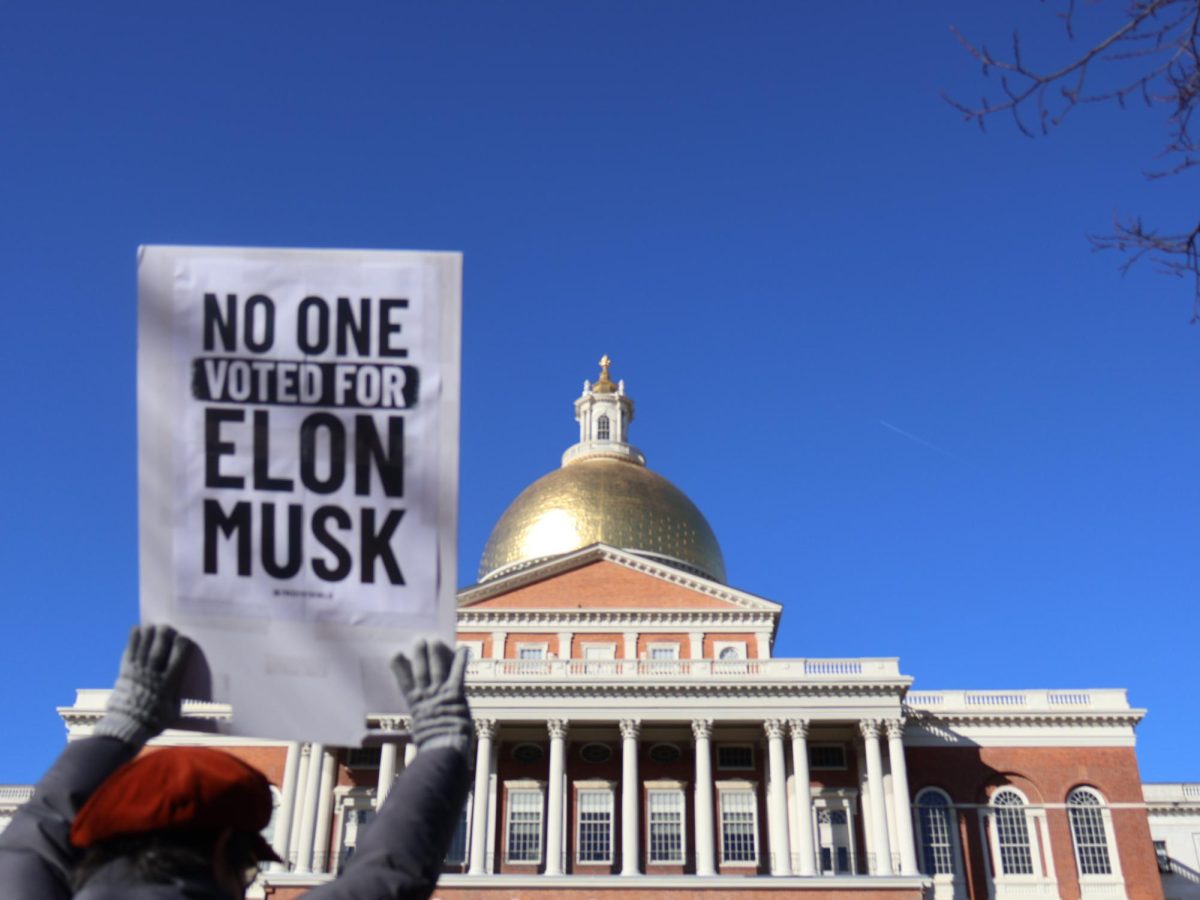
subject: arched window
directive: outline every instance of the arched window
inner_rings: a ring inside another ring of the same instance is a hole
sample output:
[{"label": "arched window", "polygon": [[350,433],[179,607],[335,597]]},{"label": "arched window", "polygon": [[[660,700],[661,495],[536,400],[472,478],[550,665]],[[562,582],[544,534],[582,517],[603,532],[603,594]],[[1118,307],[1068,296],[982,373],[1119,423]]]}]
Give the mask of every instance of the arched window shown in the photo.
[{"label": "arched window", "polygon": [[610,422],[607,415],[602,415],[598,417],[596,433],[598,440],[610,440]]},{"label": "arched window", "polygon": [[736,660],[740,658],[740,653],[737,647],[727,646],[720,650],[718,655],[718,659],[723,660]]},{"label": "arched window", "polygon": [[1009,788],[1002,788],[994,793],[991,800],[994,811],[994,821],[1000,858],[1000,872],[1005,875],[1032,875],[1034,871],[1030,838],[1024,799],[1018,792]]},{"label": "arched window", "polygon": [[1067,799],[1067,807],[1080,875],[1112,875],[1112,869],[1101,799],[1094,790],[1080,786],[1069,793]]},{"label": "arched window", "polygon": [[922,871],[929,875],[951,875],[955,874],[952,814],[949,798],[939,790],[927,789],[920,792],[916,799],[920,844],[922,852]]}]

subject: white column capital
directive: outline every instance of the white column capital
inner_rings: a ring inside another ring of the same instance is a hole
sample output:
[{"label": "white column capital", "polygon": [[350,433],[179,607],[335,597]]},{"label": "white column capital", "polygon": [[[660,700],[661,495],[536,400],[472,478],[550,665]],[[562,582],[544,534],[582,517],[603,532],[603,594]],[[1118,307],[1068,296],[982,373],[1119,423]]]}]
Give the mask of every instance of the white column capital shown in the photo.
[{"label": "white column capital", "polygon": [[639,737],[641,728],[641,721],[634,719],[621,719],[619,723],[620,732],[623,739],[636,739]]},{"label": "white column capital", "polygon": [[863,719],[858,722],[859,729],[864,739],[877,741],[880,735],[880,721],[872,719]]},{"label": "white column capital", "polygon": [[691,721],[691,726],[695,740],[706,740],[711,738],[713,730],[713,723],[711,719],[695,719]]},{"label": "white column capital", "polygon": [[897,739],[901,739],[903,736],[905,724],[903,719],[891,719],[883,721],[883,725],[886,731],[887,736],[889,740]]},{"label": "white column capital", "polygon": [[551,739],[560,740],[565,739],[569,730],[569,720],[563,719],[549,719],[547,723],[548,732]]},{"label": "white column capital", "polygon": [[785,734],[786,725],[784,720],[778,719],[769,719],[763,722],[763,726],[767,737],[772,740],[782,740]]},{"label": "white column capital", "polygon": [[473,720],[477,738],[483,739],[490,739],[494,737],[496,732],[497,724],[496,720],[492,719],[484,719],[478,718]]},{"label": "white column capital", "polygon": [[801,718],[788,719],[788,724],[790,735],[793,739],[807,739],[809,730],[810,720]]}]

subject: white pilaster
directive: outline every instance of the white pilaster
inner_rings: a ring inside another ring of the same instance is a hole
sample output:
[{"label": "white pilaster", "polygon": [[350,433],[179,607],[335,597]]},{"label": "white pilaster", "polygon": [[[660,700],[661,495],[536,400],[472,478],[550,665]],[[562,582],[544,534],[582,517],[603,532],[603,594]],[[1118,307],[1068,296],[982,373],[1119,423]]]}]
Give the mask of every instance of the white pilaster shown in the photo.
[{"label": "white pilaster", "polygon": [[323,744],[311,743],[305,782],[304,795],[302,806],[296,864],[296,872],[311,872],[312,868],[317,809],[324,749]]},{"label": "white pilaster", "polygon": [[561,631],[557,633],[558,653],[558,658],[566,660],[572,658],[572,652],[573,632],[567,631]]},{"label": "white pilaster", "polygon": [[701,876],[716,875],[715,862],[714,811],[711,752],[712,720],[696,719],[691,722],[695,743],[695,829],[696,875]]},{"label": "white pilaster", "polygon": [[893,782],[897,838],[899,847],[901,875],[918,875],[918,867],[914,841],[912,812],[903,741],[904,724],[902,720],[888,720],[886,725]]},{"label": "white pilaster", "polygon": [[874,864],[871,874],[889,876],[893,874],[890,845],[888,840],[887,825],[882,778],[882,761],[879,738],[879,723],[874,720],[863,720],[858,723],[864,739],[869,791],[871,836],[870,851]]},{"label": "white pilaster", "polygon": [[[287,860],[290,848],[292,829],[292,821],[295,813],[301,746],[299,742],[288,742],[285,762],[280,806],[277,812],[273,848],[282,859]],[[275,872],[286,868],[286,863],[275,863],[271,867]]]},{"label": "white pilaster", "polygon": [[624,650],[624,658],[627,660],[637,660],[637,632],[625,632],[623,636]]},{"label": "white pilaster", "polygon": [[304,742],[301,746],[300,759],[296,782],[296,799],[293,805],[294,809],[288,853],[286,857],[289,867],[295,870],[297,866],[303,818],[303,810],[306,792],[308,767],[311,757],[312,746]]},{"label": "white pilaster", "polygon": [[704,655],[703,650],[703,644],[704,632],[694,631],[689,633],[689,655],[692,660],[702,659]]},{"label": "white pilaster", "polygon": [[381,809],[391,788],[396,776],[398,748],[396,743],[386,743],[381,747],[380,762],[376,791],[376,809]]},{"label": "white pilaster", "polygon": [[786,792],[786,767],[783,744],[785,725],[783,720],[772,719],[763,723],[768,740],[768,834],[771,851],[771,874],[778,876],[791,876],[791,871]]},{"label": "white pilaster", "polygon": [[564,809],[565,741],[568,729],[568,720],[553,719],[546,722],[550,738],[548,790],[546,856],[545,875],[550,876],[562,875],[564,871],[563,813]]},{"label": "white pilaster", "polygon": [[768,630],[755,632],[757,657],[760,659],[768,659],[771,655],[771,634]]},{"label": "white pilaster", "polygon": [[490,771],[492,760],[492,744],[496,726],[495,720],[487,719],[476,719],[474,723],[477,737],[477,745],[473,808],[472,812],[470,857],[468,871],[470,875],[486,875]]},{"label": "white pilaster", "polygon": [[621,875],[636,876],[639,872],[640,785],[638,773],[638,738],[640,731],[640,720],[620,720],[619,726],[622,738],[622,858]]},{"label": "white pilaster", "polygon": [[505,644],[507,635],[506,631],[493,631],[491,635],[492,639],[491,650],[491,657],[494,659],[504,659]]},{"label": "white pilaster", "polygon": [[792,719],[789,723],[792,742],[793,768],[797,834],[799,853],[795,874],[802,876],[811,876],[816,874],[814,833],[813,829],[813,812],[807,743],[808,719]]},{"label": "white pilaster", "polygon": [[314,840],[313,870],[317,872],[327,872],[330,841],[330,834],[333,815],[333,791],[335,786],[337,770],[337,760],[334,752],[326,750],[322,756],[322,761]]}]

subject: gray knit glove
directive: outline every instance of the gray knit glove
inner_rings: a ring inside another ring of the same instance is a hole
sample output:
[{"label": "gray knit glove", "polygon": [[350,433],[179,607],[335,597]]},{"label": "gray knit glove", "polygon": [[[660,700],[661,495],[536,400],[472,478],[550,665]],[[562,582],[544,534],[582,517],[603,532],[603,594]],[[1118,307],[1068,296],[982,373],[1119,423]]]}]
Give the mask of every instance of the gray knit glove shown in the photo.
[{"label": "gray knit glove", "polygon": [[439,640],[429,644],[423,638],[415,643],[409,655],[398,653],[391,662],[391,666],[408,704],[412,719],[412,737],[419,751],[448,746],[464,754],[468,752],[472,730],[472,722],[465,694],[465,675],[467,663],[467,650],[461,646],[455,653]]},{"label": "gray knit glove", "polygon": [[94,729],[95,735],[106,735],[140,746],[179,719],[181,707],[180,687],[186,664],[194,647],[193,642],[168,626],[145,625],[134,628],[121,661],[118,677],[108,701],[106,712]]}]

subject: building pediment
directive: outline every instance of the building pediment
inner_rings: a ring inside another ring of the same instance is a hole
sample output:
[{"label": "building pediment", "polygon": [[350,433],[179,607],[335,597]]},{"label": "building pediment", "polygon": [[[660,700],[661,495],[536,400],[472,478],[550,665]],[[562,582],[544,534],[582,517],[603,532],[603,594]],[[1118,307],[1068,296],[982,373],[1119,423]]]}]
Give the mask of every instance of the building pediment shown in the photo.
[{"label": "building pediment", "polygon": [[691,574],[603,544],[595,544],[586,548],[530,567],[508,576],[464,589],[458,596],[459,610],[486,611],[514,610],[578,612],[597,611],[668,611],[679,614],[743,611],[777,617],[782,610],[781,605],[703,577]]}]

